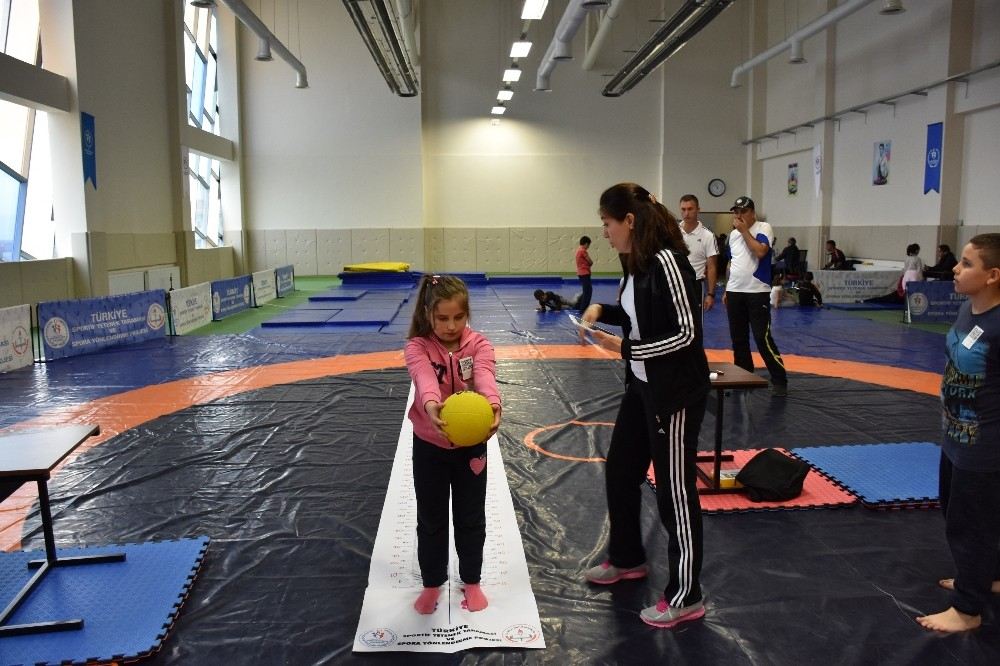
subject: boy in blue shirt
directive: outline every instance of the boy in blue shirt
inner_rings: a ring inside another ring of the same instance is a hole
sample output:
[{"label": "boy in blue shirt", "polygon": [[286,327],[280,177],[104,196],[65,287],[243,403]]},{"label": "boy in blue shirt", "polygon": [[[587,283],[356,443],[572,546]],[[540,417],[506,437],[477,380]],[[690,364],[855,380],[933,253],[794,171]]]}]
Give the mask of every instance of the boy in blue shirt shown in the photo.
[{"label": "boy in blue shirt", "polygon": [[1000,233],[974,236],[965,247],[955,270],[955,291],[968,297],[946,339],[948,361],[942,380],[942,398],[945,426],[940,467],[940,502],[945,513],[946,535],[955,563],[956,577],[939,581],[941,587],[951,591],[951,606],[942,612],[916,618],[925,628],[948,633],[975,629],[981,625],[983,609],[989,604],[991,593],[1000,592]]}]

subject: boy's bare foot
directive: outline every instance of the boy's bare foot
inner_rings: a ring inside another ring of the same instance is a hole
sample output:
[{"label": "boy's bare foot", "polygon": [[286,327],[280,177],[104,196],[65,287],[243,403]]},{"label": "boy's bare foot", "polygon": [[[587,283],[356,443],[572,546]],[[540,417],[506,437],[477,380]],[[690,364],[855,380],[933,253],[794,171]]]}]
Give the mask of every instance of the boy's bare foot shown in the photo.
[{"label": "boy's bare foot", "polygon": [[[946,578],[938,581],[938,585],[943,588],[949,590],[954,590],[954,578]],[[996,580],[991,583],[991,592],[994,594],[1000,594],[1000,580]]]},{"label": "boy's bare foot", "polygon": [[435,611],[440,593],[440,588],[425,587],[414,604],[415,610],[421,614],[430,614]]},{"label": "boy's bare foot", "polygon": [[953,606],[944,611],[931,615],[917,617],[916,621],[925,628],[932,630],[950,633],[972,630],[978,628],[981,624],[981,616],[968,615],[957,611]]}]

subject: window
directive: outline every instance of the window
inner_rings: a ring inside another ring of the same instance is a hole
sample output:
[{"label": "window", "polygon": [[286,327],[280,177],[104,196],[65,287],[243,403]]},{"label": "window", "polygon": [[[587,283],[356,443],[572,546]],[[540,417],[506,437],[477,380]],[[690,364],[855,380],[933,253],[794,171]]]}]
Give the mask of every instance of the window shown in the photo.
[{"label": "window", "polygon": [[[215,8],[198,8],[186,3],[184,32],[186,93],[186,105],[189,125],[219,136],[219,121],[217,67],[217,24]],[[191,220],[196,239],[195,248],[217,247],[223,245],[223,230],[221,208],[221,172],[219,159],[189,151],[188,156],[188,171]]]},{"label": "window", "polygon": [[[46,113],[0,99],[0,260],[17,261],[23,258],[50,258],[54,256],[54,224],[52,218],[52,184]],[[0,0],[0,50],[8,56],[36,65],[41,65],[38,0]]]}]

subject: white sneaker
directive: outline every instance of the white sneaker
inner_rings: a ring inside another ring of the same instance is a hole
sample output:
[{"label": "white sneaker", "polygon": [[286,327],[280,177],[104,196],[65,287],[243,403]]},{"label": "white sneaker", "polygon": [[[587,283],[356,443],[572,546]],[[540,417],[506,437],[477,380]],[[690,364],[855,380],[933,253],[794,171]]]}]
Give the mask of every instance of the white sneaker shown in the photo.
[{"label": "white sneaker", "polygon": [[702,618],[705,614],[704,603],[700,601],[685,607],[677,608],[668,605],[662,596],[656,605],[642,610],[640,614],[641,618],[645,623],[658,628],[671,628],[685,622]]}]

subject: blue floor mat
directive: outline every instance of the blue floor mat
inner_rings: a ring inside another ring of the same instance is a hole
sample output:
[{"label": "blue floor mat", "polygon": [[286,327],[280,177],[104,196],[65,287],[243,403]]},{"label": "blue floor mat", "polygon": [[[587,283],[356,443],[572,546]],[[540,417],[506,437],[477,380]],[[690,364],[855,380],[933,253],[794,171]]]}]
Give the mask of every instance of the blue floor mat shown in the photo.
[{"label": "blue floor mat", "polygon": [[896,310],[901,311],[906,309],[904,303],[826,303],[825,306],[831,309],[855,311],[874,310]]},{"label": "blue floor mat", "polygon": [[[177,615],[197,574],[209,541],[208,536],[179,540],[87,548],[59,549],[59,556],[87,555],[125,551],[127,560],[120,562],[60,567],[52,569],[8,622],[14,624],[82,618],[85,623],[81,629],[32,635],[10,636],[0,639],[0,664],[55,664],[133,660],[148,656],[158,651]],[[26,562],[45,557],[41,550],[0,554],[0,596],[6,605],[31,575]]]},{"label": "blue floor mat", "polygon": [[926,442],[898,443],[795,448],[790,451],[804,460],[857,496],[864,505],[874,508],[930,507],[938,503],[938,471],[940,456],[940,446]]}]

